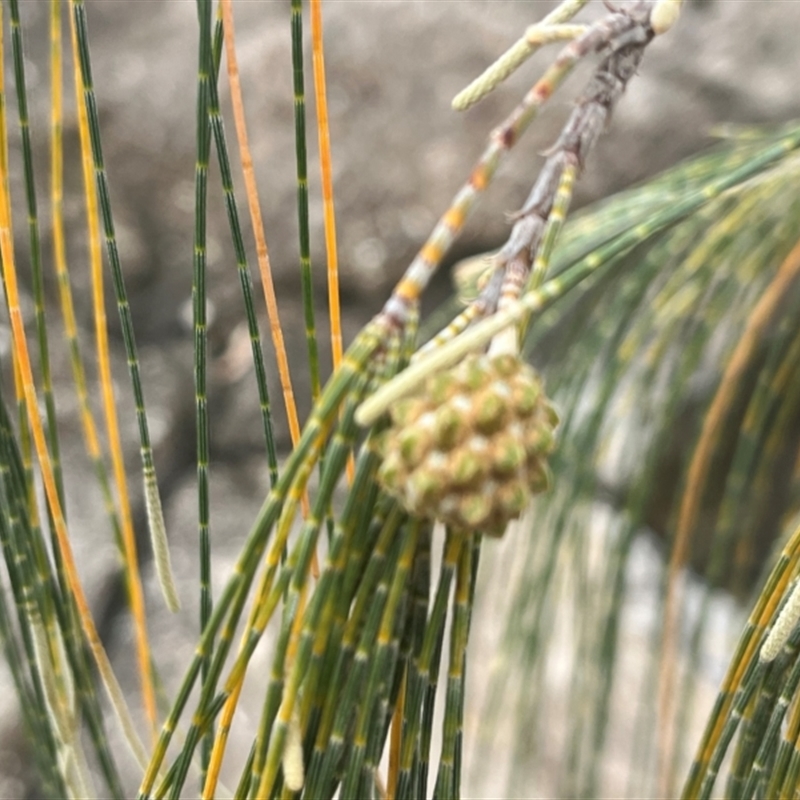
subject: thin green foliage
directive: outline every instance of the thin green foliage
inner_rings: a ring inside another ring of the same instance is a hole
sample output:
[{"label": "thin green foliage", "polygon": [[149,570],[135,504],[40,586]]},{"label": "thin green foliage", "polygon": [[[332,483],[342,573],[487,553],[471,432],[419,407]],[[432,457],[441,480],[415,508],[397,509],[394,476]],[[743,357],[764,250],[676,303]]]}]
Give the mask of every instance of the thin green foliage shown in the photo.
[{"label": "thin green foliage", "polygon": [[32,151],[23,48],[23,41],[17,0],[10,0],[9,4],[17,104],[22,145],[25,180],[34,307],[42,384],[47,421],[48,445],[50,449],[58,489],[63,503],[63,485],[52,376],[50,368],[49,346],[45,318],[45,309],[41,247],[34,168],[34,160]]},{"label": "thin green foliage", "polygon": [[217,85],[223,40],[223,26],[219,17],[214,27],[211,55],[213,63],[209,76],[208,89],[208,114],[216,149],[227,216],[231,235],[250,342],[263,429],[271,486],[277,481],[278,461],[270,399],[260,331],[253,292],[253,279],[246,252],[238,208],[233,185],[232,171],[219,100],[219,91]]},{"label": "thin green foliage", "polygon": [[136,410],[148,522],[160,578],[167,603],[170,607],[177,607],[177,597],[170,571],[166,535],[150,436],[133,325],[116,236],[107,175],[104,162],[96,98],[92,74],[86,11],[83,0],[70,0],[77,40],[82,88],[89,124],[93,162],[108,258],[111,271]]},{"label": "thin green foliage", "polygon": [[[679,428],[686,430],[688,449],[681,469],[686,471],[705,401],[689,394],[699,372],[711,363],[725,363],[755,304],[796,239],[797,130],[792,129],[754,139],[732,140],[718,150],[578,217],[567,226],[555,268],[557,274],[570,269],[571,259],[591,249],[598,269],[591,279],[532,325],[528,347],[544,366],[562,416],[562,444],[557,468],[570,490],[557,491],[539,507],[533,524],[537,531],[552,530],[559,538],[543,550],[570,551],[569,571],[580,570],[581,553],[592,553],[591,545],[569,544],[571,536],[604,537],[608,551],[599,564],[585,562],[585,578],[577,580],[569,602],[589,616],[574,635],[575,663],[599,663],[601,680],[582,692],[573,687],[574,709],[567,713],[569,737],[573,743],[588,735],[587,745],[565,772],[564,793],[596,794],[608,728],[622,711],[611,711],[616,665],[624,654],[620,626],[634,535],[663,507],[664,480],[678,481],[669,511],[659,519],[665,527],[675,523],[682,479],[664,473],[664,457]],[[785,440],[796,401],[775,377],[782,363],[788,365],[790,324],[798,298],[790,294],[780,313],[787,324],[776,328],[750,374],[739,385],[738,411],[728,419],[721,445],[735,444],[717,463],[715,506],[715,537],[699,539],[707,549],[692,555],[711,580],[738,589],[751,585],[760,544],[756,536],[777,535],[775,500],[759,500],[765,489],[758,476],[773,475],[793,446]],[[550,635],[542,602],[557,609],[557,583],[543,583],[529,575],[515,590],[506,635],[507,659],[529,672],[545,668]],[[698,615],[689,651],[695,665],[701,660],[708,626],[708,601]],[[592,504],[604,497],[625,515],[603,529]],[[610,449],[615,453],[616,484],[598,485],[597,476]],[[693,196],[706,198],[694,214],[673,213]],[[531,564],[542,558],[541,546],[531,540],[522,556]],[[508,678],[499,676],[487,710],[503,708],[498,691]],[[593,249],[606,238],[604,219],[613,220],[614,245]],[[694,670],[687,669],[682,702],[691,703]],[[721,192],[715,176],[722,171],[740,178]],[[670,771],[678,775],[686,761],[675,752]],[[764,533],[766,503],[771,503],[772,534]],[[595,585],[598,599],[576,593],[580,586]],[[637,247],[626,252],[616,243],[639,237]],[[524,720],[549,719],[545,706]],[[528,747],[513,759],[521,764],[532,757]],[[552,576],[552,553],[540,568]],[[601,263],[599,254],[617,250],[618,255]],[[767,448],[770,432],[783,431]],[[641,703],[653,702],[653,695],[644,695]],[[580,335],[590,326],[592,338]]]},{"label": "thin green foliage", "polygon": [[[603,87],[633,79],[647,44],[676,20],[678,1],[631,2],[590,24],[566,24],[587,2],[568,0],[527,33],[456,102],[473,103],[544,43],[568,42],[500,130],[385,307],[353,340],[339,368],[323,387],[317,348],[311,272],[301,0],[290,4],[301,286],[313,408],[299,440],[279,471],[264,359],[217,85],[223,32],[209,0],[197,0],[198,24],[193,290],[200,634],[141,779],[139,798],[175,798],[200,793],[222,797],[221,769],[234,770],[237,797],[460,797],[469,772],[468,658],[480,564],[497,560],[480,531],[441,530],[432,519],[413,518],[377,480],[386,437],[397,435],[384,411],[472,351],[515,352],[518,331],[560,409],[561,426],[553,489],[512,533],[516,567],[504,581],[502,670],[492,675],[480,725],[488,732],[513,715],[512,761],[535,766],[556,754],[563,769],[549,775],[545,790],[564,796],[596,796],[606,791],[605,759],[612,757],[613,733],[622,712],[638,733],[629,748],[631,794],[677,788],[690,746],[670,740],[670,730],[687,731],[712,624],[714,585],[744,597],[766,565],[762,550],[778,540],[800,494],[793,472],[800,390],[795,371],[800,345],[795,323],[800,301],[791,261],[799,217],[800,131],[796,126],[729,139],[704,155],[565,221],[574,186],[596,137],[592,115],[610,116],[618,97]],[[39,516],[26,412],[19,395],[16,424],[0,402],[0,538],[6,569],[0,600],[0,636],[44,791],[51,796],[83,796],[100,768],[103,794],[124,797],[78,619],[54,544],[47,544]],[[727,753],[731,754],[726,793],[740,798],[794,793],[800,779],[799,640],[795,619],[798,536],[795,532],[784,547],[743,633],[684,790],[686,797],[710,796]],[[211,475],[206,272],[212,134],[251,344],[270,478],[269,490],[222,591],[212,599]],[[579,61],[594,54],[600,62],[502,249],[489,260],[465,311],[418,350],[419,297],[505,154]],[[131,381],[151,525],[162,552],[165,541],[132,322],[117,245],[90,61],[86,6],[71,0],[100,207]],[[9,0],[33,273],[34,309],[52,463],[58,476],[58,442],[47,348],[37,211],[17,1]],[[673,561],[658,568],[652,593],[654,630],[638,631],[650,644],[639,664],[640,682],[619,704],[619,671],[627,668],[631,571],[644,526],[656,529]],[[259,722],[246,732],[238,707],[258,646],[268,639],[270,664],[257,692]],[[694,611],[677,588],[688,565],[707,578]],[[564,697],[551,690],[554,658],[568,653]],[[509,788],[493,782],[493,793],[529,785],[517,770]],[[671,705],[656,702],[665,687],[677,686]],[[247,752],[226,752],[234,730]],[[483,764],[500,758],[481,741]]]},{"label": "thin green foliage", "polygon": [[293,77],[295,144],[300,271],[307,347],[312,400],[316,401],[320,394],[321,383],[314,307],[311,258],[310,250],[309,209],[307,154],[305,87],[303,55],[303,41],[302,0],[291,0],[291,15],[292,67]]},{"label": "thin green foliage", "polygon": [[[211,2],[200,0],[197,5],[199,23],[197,117],[197,157],[195,171],[195,221],[192,295],[193,299],[195,407],[197,446],[198,528],[198,548],[200,563],[200,631],[204,630],[208,623],[213,605],[211,593],[211,547],[209,527],[210,506],[209,499],[209,433],[207,377],[206,217],[208,170],[210,146],[209,104],[210,84],[215,80],[211,52]],[[203,753],[203,772],[207,769],[211,743],[208,738]],[[208,675],[208,661],[203,661],[200,678],[205,681]]]},{"label": "thin green foliage", "polygon": [[[43,747],[36,755],[42,781],[56,789],[63,786],[63,776],[57,768],[56,753],[63,735],[63,726],[54,724],[53,714],[65,715],[73,720],[73,737],[77,732],[78,719],[86,723],[107,789],[116,796],[121,790],[121,784],[108,742],[94,678],[91,674],[70,596],[63,593],[52,572],[41,527],[36,517],[32,516],[27,475],[4,402],[0,402],[0,437],[2,444],[0,463],[0,480],[6,512],[0,531],[9,581],[17,608],[18,630],[22,640],[29,689],[23,693],[31,702],[25,706],[25,713]],[[44,632],[47,652],[36,654],[34,642],[40,634],[36,631]],[[45,701],[45,684],[49,680],[51,688],[50,701]],[[74,694],[67,687],[74,682]]]},{"label": "thin green foliage", "polygon": [[[212,602],[210,595],[211,563],[209,530],[208,467],[210,456],[208,449],[208,418],[206,384],[206,364],[205,233],[207,183],[210,142],[209,132],[213,132],[217,153],[223,190],[245,308],[265,437],[271,484],[275,484],[279,472],[261,339],[253,297],[253,283],[248,264],[233,186],[230,162],[219,104],[217,82],[222,44],[222,25],[218,18],[212,41],[211,24],[211,3],[198,2],[200,44],[199,48],[197,146],[198,151],[196,192],[195,269],[194,295],[195,309],[197,435],[201,573],[201,632],[208,623]],[[210,754],[211,738],[209,734],[204,759],[206,763]],[[207,665],[201,678],[207,680]]]}]

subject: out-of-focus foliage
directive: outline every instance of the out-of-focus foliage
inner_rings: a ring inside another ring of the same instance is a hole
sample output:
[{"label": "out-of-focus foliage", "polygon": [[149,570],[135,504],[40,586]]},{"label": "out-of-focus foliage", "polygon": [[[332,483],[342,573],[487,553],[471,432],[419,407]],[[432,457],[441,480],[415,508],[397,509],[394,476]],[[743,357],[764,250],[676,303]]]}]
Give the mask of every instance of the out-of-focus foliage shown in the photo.
[{"label": "out-of-focus foliage", "polygon": [[[510,759],[547,777],[544,792],[595,797],[622,751],[631,794],[674,792],[688,760],[694,680],[707,655],[714,588],[743,600],[760,591],[684,791],[708,794],[734,734],[739,732],[728,789],[736,797],[794,792],[800,776],[796,599],[791,597],[798,547],[786,524],[797,509],[796,465],[800,428],[798,361],[800,128],[734,132],[717,149],[576,216],[561,230],[583,151],[619,98],[603,81],[626,85],[651,38],[674,22],[675,2],[634,2],[592,24],[565,25],[587,0],[565,0],[512,54],[514,59],[553,38],[571,42],[489,144],[472,175],[382,314],[358,334],[326,387],[321,385],[310,261],[302,3],[290,8],[302,306],[314,408],[301,433],[292,422],[293,451],[279,464],[256,301],[218,90],[226,18],[229,82],[236,82],[229,0],[222,0],[215,24],[211,0],[199,0],[192,321],[200,616],[197,646],[187,657],[185,676],[159,704],[159,653],[151,653],[106,340],[101,240],[120,318],[155,562],[168,607],[176,606],[140,367],[103,150],[84,1],[69,2],[97,352],[110,465],[99,445],[72,306],[63,237],[62,6],[52,0],[50,201],[59,296],[86,442],[125,572],[142,706],[152,742],[146,746],[101,642],[75,563],[65,500],[46,317],[54,312],[44,299],[36,156],[30,142],[24,48],[17,0],[9,0],[10,44],[22,152],[8,155],[8,97],[0,107],[0,251],[12,346],[0,398],[0,539],[5,565],[0,602],[0,636],[42,792],[52,797],[131,796],[108,724],[119,725],[138,765],[141,796],[266,797],[459,797],[467,752],[492,765],[495,753],[464,749],[467,649],[483,538],[457,521],[446,532],[409,513],[407,491],[383,491],[376,477],[386,446],[387,417],[357,426],[357,408],[384,386],[401,386],[417,347],[418,299],[500,160],[581,58],[599,52],[602,60],[560,144],[565,165],[527,211],[541,213],[541,252],[529,253],[536,281],[504,292],[432,341],[439,354],[461,345],[508,313],[528,323],[526,346],[562,419],[551,491],[511,533],[515,568],[501,579],[505,638],[479,727],[488,735],[509,718],[514,728]],[[257,393],[270,488],[221,592],[212,592],[208,302],[207,203],[214,159],[219,168]],[[648,617],[633,634],[647,643],[633,663],[628,660],[636,547],[645,529],[656,533],[663,556]],[[266,254],[258,249],[288,418],[296,419]],[[34,335],[26,331],[13,244],[28,236]],[[325,144],[321,17],[312,2],[312,34],[320,140]],[[239,701],[264,638],[270,666],[255,689],[257,712],[243,714]],[[12,215],[9,157],[20,158],[26,215]],[[246,752],[227,752],[233,727],[245,727]],[[327,245],[333,249],[333,204],[326,190]],[[259,226],[255,188],[246,184],[253,227]],[[231,762],[237,786],[222,786],[222,766]],[[540,402],[548,438],[556,417]],[[246,131],[237,118],[237,145],[246,154]],[[333,290],[327,314],[338,317],[338,295]],[[331,166],[323,157],[323,185],[330,185]],[[701,579],[687,592],[687,569]],[[628,747],[618,733],[633,728]],[[509,788],[495,777],[493,794]]]}]

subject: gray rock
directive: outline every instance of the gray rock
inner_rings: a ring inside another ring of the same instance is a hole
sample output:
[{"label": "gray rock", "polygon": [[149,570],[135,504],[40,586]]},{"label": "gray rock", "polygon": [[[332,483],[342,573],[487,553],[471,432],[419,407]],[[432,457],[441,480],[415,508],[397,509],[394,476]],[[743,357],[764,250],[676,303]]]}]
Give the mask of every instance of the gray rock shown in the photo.
[{"label": "gray rock", "polygon": [[[554,4],[467,0],[456,3],[385,0],[379,3],[327,3],[324,8],[330,114],[345,323],[349,338],[377,309],[467,175],[492,128],[508,114],[557,51],[551,47],[465,115],[450,110],[450,99]],[[191,333],[185,322],[191,294],[197,24],[195,6],[189,2],[89,0],[87,6],[104,145],[120,248],[143,360],[150,414],[160,443],[159,466],[170,475],[164,498],[180,573],[194,585],[195,541],[188,532],[193,512]],[[798,93],[800,4],[688,0],[678,27],[652,46],[578,187],[576,204],[586,203],[644,178],[706,145],[713,124],[779,122],[800,114]],[[235,4],[238,49],[249,127],[269,245],[301,408],[309,408],[299,290],[288,2]],[[228,464],[212,469],[214,558],[228,565],[267,487],[264,471],[253,464],[263,445],[252,372],[211,370],[213,457]],[[505,164],[449,260],[497,246],[509,231],[505,214],[519,206],[536,176],[541,152],[553,140],[588,72],[584,67],[557,96]],[[94,495],[89,502],[83,486],[93,481],[70,405],[69,373],[57,311],[52,318],[53,350],[65,425],[69,502],[80,528],[75,538],[98,609],[113,565],[113,544]],[[242,344],[240,292],[216,168],[211,170],[208,244],[212,358],[219,367]],[[46,3],[22,3],[26,61],[47,271],[50,267],[47,197],[48,52]],[[80,321],[88,343],[92,326],[74,101],[67,92],[66,179],[69,249]],[[312,240],[318,318],[324,318],[324,252],[310,54],[306,57]],[[12,133],[12,164],[20,264],[25,268],[27,253],[18,134]],[[220,85],[245,237],[250,237],[225,77]],[[130,416],[131,404],[118,326],[111,305],[122,412]],[[281,450],[289,446],[272,354],[267,355]],[[159,657],[169,660],[170,624],[152,590],[153,629],[168,643]],[[134,424],[125,429],[132,483],[139,484]],[[130,651],[130,633],[121,628],[115,648],[122,664]],[[187,653],[193,628],[180,622],[188,640],[170,652]],[[172,686],[181,664],[163,664]],[[444,276],[433,291],[440,296],[449,288]],[[592,3],[588,17],[603,12]],[[49,287],[55,310],[55,283]]]}]

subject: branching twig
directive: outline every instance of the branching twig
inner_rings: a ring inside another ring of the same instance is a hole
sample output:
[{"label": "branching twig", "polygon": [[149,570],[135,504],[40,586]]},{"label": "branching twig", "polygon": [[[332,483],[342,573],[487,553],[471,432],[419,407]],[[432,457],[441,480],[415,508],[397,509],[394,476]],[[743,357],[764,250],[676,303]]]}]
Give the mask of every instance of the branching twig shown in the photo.
[{"label": "branching twig", "polygon": [[[529,196],[518,213],[509,238],[494,258],[494,270],[501,275],[499,292],[495,281],[491,280],[473,303],[447,328],[434,339],[437,345],[466,329],[472,322],[495,312],[501,296],[509,301],[519,298],[531,265],[536,257],[559,190],[571,192],[572,177],[582,169],[588,156],[608,122],[615,106],[640,64],[646,47],[658,32],[664,32],[674,21],[678,0],[636,0],[619,9],[610,5],[611,13],[590,27],[563,49],[551,66],[505,122],[492,133],[489,145],[470,176],[395,289],[378,319],[390,327],[402,328],[410,309],[415,305],[437,268],[445,252],[463,227],[466,216],[493,175],[501,157],[514,144],[541,106],[582,58],[597,51],[605,54],[557,140],[547,153],[547,159]],[[418,372],[422,380],[427,374],[419,363],[414,373],[401,374],[358,412],[358,419],[362,424],[375,419],[395,400],[414,389],[419,379],[411,377]],[[476,349],[489,341],[477,339],[472,344]],[[562,205],[568,205],[567,197],[562,199]],[[567,172],[569,180],[561,182]]]}]

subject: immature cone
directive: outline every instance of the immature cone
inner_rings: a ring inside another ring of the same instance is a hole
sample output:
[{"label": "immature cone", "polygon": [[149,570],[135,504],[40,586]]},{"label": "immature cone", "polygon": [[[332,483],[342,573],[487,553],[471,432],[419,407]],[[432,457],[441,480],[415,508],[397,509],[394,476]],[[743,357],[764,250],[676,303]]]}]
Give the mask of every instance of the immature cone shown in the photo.
[{"label": "immature cone", "polygon": [[418,393],[395,404],[391,412],[393,423],[384,436],[384,460],[377,476],[387,491],[398,498],[411,515],[437,519],[462,530],[501,536],[510,520],[518,518],[534,494],[544,491],[550,482],[546,459],[552,450],[558,417],[543,393],[536,371],[512,354],[495,355],[470,355],[453,369],[429,378]]}]

